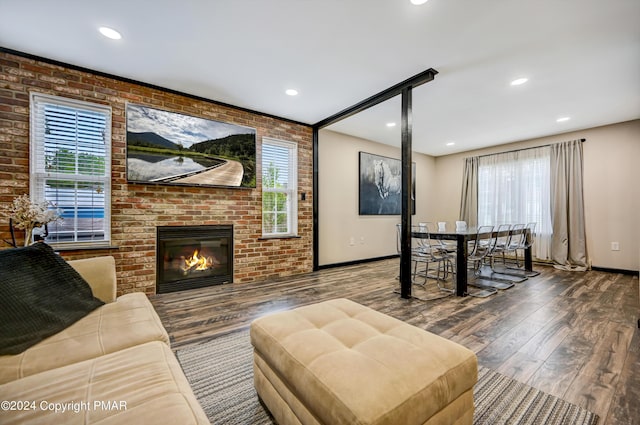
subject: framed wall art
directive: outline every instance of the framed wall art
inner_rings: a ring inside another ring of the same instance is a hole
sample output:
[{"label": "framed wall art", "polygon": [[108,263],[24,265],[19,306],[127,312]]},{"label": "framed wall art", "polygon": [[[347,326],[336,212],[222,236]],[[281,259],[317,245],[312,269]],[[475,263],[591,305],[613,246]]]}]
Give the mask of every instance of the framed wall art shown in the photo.
[{"label": "framed wall art", "polygon": [[[401,173],[402,165],[400,160],[368,153],[359,152],[359,215],[401,215]],[[412,214],[415,214],[415,163],[412,163],[413,177],[411,194],[412,204]]]}]

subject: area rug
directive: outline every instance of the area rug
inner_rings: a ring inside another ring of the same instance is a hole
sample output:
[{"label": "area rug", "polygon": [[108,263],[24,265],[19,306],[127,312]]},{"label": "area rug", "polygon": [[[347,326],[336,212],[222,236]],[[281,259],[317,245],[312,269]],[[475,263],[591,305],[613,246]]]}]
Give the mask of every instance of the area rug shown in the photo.
[{"label": "area rug", "polygon": [[[177,351],[176,355],[199,401],[212,424],[255,425],[271,425],[275,423],[268,412],[259,401],[253,386],[252,353],[249,337],[248,329],[243,329],[206,342]],[[480,367],[478,382],[474,388],[475,413],[474,418],[474,425],[498,425],[503,424],[534,425],[596,425],[598,416],[582,408],[545,393],[486,368]]]}]

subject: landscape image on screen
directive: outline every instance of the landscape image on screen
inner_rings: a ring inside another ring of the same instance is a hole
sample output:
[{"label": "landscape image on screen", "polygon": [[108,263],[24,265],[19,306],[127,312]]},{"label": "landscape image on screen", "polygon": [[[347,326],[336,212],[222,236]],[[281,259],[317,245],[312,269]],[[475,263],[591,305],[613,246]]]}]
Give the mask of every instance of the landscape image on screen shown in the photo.
[{"label": "landscape image on screen", "polygon": [[256,184],[256,130],[252,128],[165,111],[138,105],[128,104],[127,109],[127,180],[134,182],[182,185],[240,187],[254,188]]}]

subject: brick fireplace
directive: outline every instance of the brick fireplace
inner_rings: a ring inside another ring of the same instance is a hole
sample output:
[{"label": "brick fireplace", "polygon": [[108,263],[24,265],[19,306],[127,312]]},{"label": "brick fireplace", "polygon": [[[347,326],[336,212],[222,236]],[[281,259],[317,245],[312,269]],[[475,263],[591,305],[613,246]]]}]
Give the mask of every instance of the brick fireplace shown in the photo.
[{"label": "brick fireplace", "polygon": [[[8,206],[13,198],[29,192],[30,93],[34,91],[105,105],[112,107],[111,174],[111,238],[109,247],[100,250],[90,249],[64,250],[64,259],[76,259],[107,255],[115,257],[118,281],[117,295],[139,291],[150,295],[158,293],[157,228],[171,226],[193,226],[216,224],[233,224],[233,273],[229,273],[235,284],[253,283],[273,278],[311,272],[313,267],[313,134],[311,126],[185,94],[68,66],[0,51],[0,79],[4,84],[0,90],[0,140],[0,186],[3,190],[0,200],[0,210]],[[238,189],[207,187],[169,186],[128,182],[126,178],[126,106],[128,102],[184,114],[255,128],[257,132],[257,152],[261,152],[262,137],[296,142],[298,146],[298,190],[307,194],[306,200],[298,203],[298,238],[262,238],[262,171],[259,155],[256,165],[256,188]],[[0,220],[0,241],[11,237],[7,220]],[[8,248],[7,244],[0,244],[0,249]]]},{"label": "brick fireplace", "polygon": [[233,282],[233,225],[200,225],[196,226],[157,226],[157,293],[164,293],[204,287],[214,285]]}]

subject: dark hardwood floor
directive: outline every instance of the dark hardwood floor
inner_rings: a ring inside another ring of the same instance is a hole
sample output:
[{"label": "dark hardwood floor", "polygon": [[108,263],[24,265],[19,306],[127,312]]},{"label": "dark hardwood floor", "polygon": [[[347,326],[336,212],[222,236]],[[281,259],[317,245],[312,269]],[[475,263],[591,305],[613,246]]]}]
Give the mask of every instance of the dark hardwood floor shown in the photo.
[{"label": "dark hardwood floor", "polygon": [[[345,297],[464,345],[477,353],[479,364],[583,407],[599,415],[601,425],[640,424],[640,335],[637,325],[640,313],[637,276],[591,271],[583,273],[559,271],[551,267],[537,266],[540,275],[488,298],[458,297],[451,296],[436,300],[402,299],[396,294],[399,259],[382,261],[332,269],[260,283],[232,284],[152,296],[152,301],[170,335],[174,350],[198,343],[247,325],[254,319],[268,313],[339,297]],[[414,285],[414,296],[426,298],[439,293],[431,280],[427,290]]]}]

